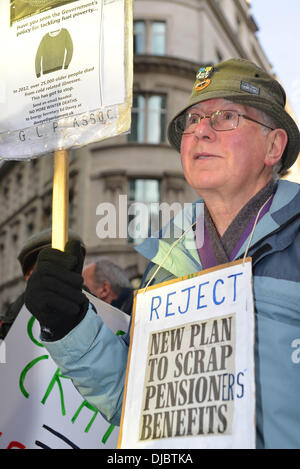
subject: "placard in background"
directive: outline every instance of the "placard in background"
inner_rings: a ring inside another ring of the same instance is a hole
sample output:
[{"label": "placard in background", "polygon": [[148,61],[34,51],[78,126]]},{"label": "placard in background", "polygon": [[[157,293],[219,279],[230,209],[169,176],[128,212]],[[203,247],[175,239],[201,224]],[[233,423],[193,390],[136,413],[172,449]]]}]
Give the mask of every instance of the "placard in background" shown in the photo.
[{"label": "placard in background", "polygon": [[0,158],[9,159],[26,159],[53,151],[73,148],[114,136],[130,129],[133,66],[132,51],[132,0],[50,0],[46,2],[26,2],[26,8],[21,0],[3,0],[0,5],[0,46],[2,61],[2,73],[0,87]]},{"label": "placard in background", "polygon": [[[116,448],[118,437],[119,427],[115,427],[106,422],[97,409],[87,403],[74,387],[70,379],[64,377],[57,366],[39,340],[39,326],[37,322],[24,305],[1,347],[5,352],[0,363],[0,449],[7,449],[17,448],[22,449],[37,449],[41,448],[60,449],[107,449]],[[88,298],[92,301],[107,326],[117,334],[125,333],[128,328],[129,316],[106,303],[87,294]]]}]

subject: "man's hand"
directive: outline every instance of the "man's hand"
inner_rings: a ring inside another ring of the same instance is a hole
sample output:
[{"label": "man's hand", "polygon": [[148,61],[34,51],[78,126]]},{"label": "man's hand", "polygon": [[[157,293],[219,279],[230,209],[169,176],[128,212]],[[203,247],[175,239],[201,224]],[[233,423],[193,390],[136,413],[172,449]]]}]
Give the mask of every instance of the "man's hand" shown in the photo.
[{"label": "man's hand", "polygon": [[43,339],[50,341],[59,340],[70,332],[83,318],[87,312],[89,303],[87,298],[82,291],[83,279],[81,275],[84,259],[84,254],[80,242],[72,240],[67,243],[64,252],[50,248],[43,249],[39,254],[36,266],[28,281],[25,293],[25,304],[32,315],[40,322]]}]

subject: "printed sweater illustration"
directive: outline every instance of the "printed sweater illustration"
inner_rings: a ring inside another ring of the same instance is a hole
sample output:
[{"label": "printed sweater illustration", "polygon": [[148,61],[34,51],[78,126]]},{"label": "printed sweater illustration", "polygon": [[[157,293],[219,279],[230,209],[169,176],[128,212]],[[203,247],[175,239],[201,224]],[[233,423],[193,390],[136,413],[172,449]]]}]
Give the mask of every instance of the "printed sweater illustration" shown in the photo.
[{"label": "printed sweater illustration", "polygon": [[36,54],[35,65],[36,76],[39,77],[43,74],[50,73],[63,68],[67,69],[71,61],[73,53],[73,43],[69,32],[64,27],[61,30],[48,33],[42,38]]}]

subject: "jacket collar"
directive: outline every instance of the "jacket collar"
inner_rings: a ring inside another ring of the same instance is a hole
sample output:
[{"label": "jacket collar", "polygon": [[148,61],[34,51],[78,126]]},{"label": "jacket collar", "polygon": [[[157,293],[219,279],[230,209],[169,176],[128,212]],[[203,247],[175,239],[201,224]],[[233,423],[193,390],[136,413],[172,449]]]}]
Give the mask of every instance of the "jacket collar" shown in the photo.
[{"label": "jacket collar", "polygon": [[[195,241],[193,226],[199,216],[203,216],[204,212],[204,207],[203,200],[201,199],[193,203],[184,204],[184,208],[165,226],[157,233],[152,237],[150,237],[134,249],[149,260],[158,265],[162,263],[162,267],[170,272],[177,277],[194,273],[200,271],[202,268]],[[175,246],[174,243],[183,235],[181,239]]]},{"label": "jacket collar", "polygon": [[[280,227],[287,223],[298,214],[299,217],[300,213],[300,185],[284,180],[279,180],[277,186],[272,203],[268,212],[261,219],[256,226],[251,243],[250,248],[274,232],[280,229]],[[248,238],[241,247],[238,253],[236,254],[236,258],[239,258],[245,251],[249,238]]]},{"label": "jacket collar", "polygon": [[[204,203],[202,199],[190,204],[184,204],[184,209],[180,212],[156,235],[147,239],[134,249],[149,260],[158,265],[163,263],[162,267],[170,272],[177,277],[194,273],[200,271],[202,268],[195,242],[194,232],[192,228],[188,229],[194,224],[199,216],[203,216],[204,212]],[[257,223],[251,243],[252,247],[271,233],[277,230],[298,214],[300,217],[300,185],[287,181],[279,180],[277,187],[269,212]],[[236,258],[240,258],[245,251],[249,238],[248,238],[241,247],[239,251],[236,255]],[[172,245],[186,230],[188,230],[181,240],[172,248],[172,255],[168,255]],[[170,233],[175,233],[177,237],[170,237]]]}]

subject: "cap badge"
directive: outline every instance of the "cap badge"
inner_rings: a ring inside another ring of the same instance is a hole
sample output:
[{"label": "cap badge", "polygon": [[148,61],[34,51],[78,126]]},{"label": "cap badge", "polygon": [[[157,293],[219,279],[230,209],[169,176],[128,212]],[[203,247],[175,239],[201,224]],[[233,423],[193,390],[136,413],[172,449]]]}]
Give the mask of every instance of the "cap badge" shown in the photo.
[{"label": "cap badge", "polygon": [[201,67],[197,73],[196,77],[196,81],[194,87],[195,91],[199,91],[207,87],[211,82],[211,77],[213,74],[215,70],[213,66],[209,66],[205,67]]},{"label": "cap badge", "polygon": [[205,67],[201,67],[198,71],[196,77],[197,80],[203,80],[211,77],[214,72],[215,71],[213,66],[209,66]]}]

